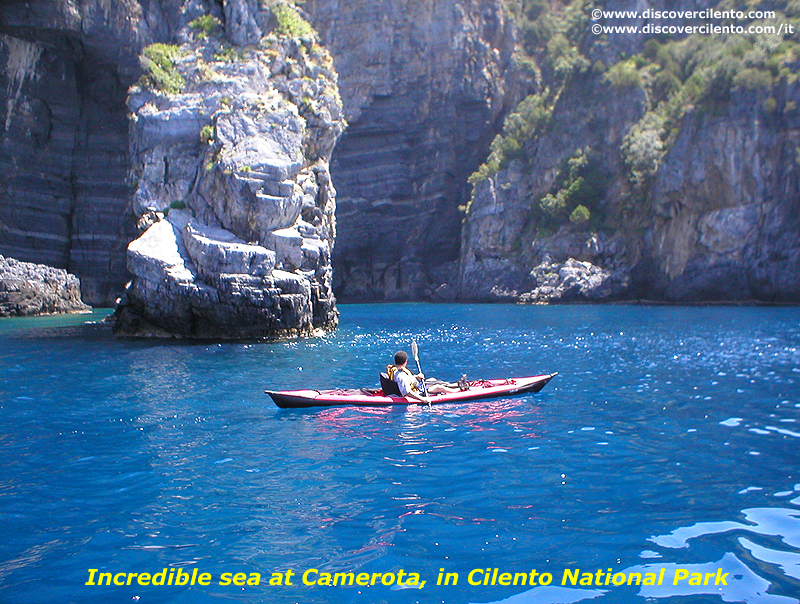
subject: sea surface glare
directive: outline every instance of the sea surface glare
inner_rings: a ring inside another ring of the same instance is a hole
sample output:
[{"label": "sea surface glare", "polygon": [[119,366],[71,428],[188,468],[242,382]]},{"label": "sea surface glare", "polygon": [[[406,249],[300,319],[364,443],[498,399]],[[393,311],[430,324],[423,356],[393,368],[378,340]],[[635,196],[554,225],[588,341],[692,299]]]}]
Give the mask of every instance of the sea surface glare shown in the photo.
[{"label": "sea surface glare", "polygon": [[[12,603],[391,603],[699,603],[798,604],[800,598],[800,308],[594,306],[400,305],[341,305],[341,329],[324,338],[280,343],[194,343],[113,339],[104,327],[81,324],[104,315],[0,320],[0,601]],[[396,349],[410,350],[411,339],[418,341],[423,372],[442,379],[511,377],[560,372],[539,394],[458,405],[278,410],[263,390],[374,386]],[[367,585],[324,586],[326,575],[344,580],[367,576]],[[628,578],[660,575],[661,584],[628,584]],[[113,584],[96,584],[104,572]],[[178,582],[194,573],[193,585]]]}]

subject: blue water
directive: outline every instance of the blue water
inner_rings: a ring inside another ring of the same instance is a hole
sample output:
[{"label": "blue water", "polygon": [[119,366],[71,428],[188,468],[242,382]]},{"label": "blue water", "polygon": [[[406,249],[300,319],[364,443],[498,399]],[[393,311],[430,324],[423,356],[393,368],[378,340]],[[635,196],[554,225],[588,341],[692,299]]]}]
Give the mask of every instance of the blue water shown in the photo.
[{"label": "blue water", "polygon": [[[339,330],[326,338],[285,343],[196,343],[114,340],[103,327],[80,324],[102,316],[0,320],[0,602],[116,602],[437,603],[698,602],[799,603],[800,587],[800,308],[696,308],[605,306],[538,307],[429,305],[344,305]],[[448,379],[560,373],[541,393],[524,397],[431,408],[277,410],[263,389],[376,385],[378,371],[413,338],[420,344],[422,367],[428,375]],[[91,573],[158,573],[164,569],[211,574],[211,586],[141,586],[86,585]],[[667,574],[662,586],[561,584],[564,570]],[[551,585],[469,585],[470,571],[489,568],[513,574],[550,573]],[[377,574],[375,586],[303,586],[302,573],[308,570]],[[727,575],[726,585],[671,584],[676,570]],[[222,573],[260,573],[260,585],[218,585]],[[418,574],[425,587],[395,584],[399,570]],[[284,581],[289,569],[291,585],[268,585],[275,572]],[[436,585],[440,570],[450,574],[451,585]]]}]

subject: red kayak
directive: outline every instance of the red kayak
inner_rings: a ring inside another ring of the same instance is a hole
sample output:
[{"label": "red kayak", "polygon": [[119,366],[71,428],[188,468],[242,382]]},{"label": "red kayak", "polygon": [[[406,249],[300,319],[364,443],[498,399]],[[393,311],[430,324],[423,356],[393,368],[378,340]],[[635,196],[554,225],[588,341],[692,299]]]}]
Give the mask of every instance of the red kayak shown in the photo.
[{"label": "red kayak", "polygon": [[[418,401],[397,395],[386,395],[382,389],[339,389],[333,390],[266,391],[279,408],[304,408],[322,406],[382,406],[420,404]],[[538,392],[557,374],[552,374],[517,378],[471,381],[468,388],[457,392],[434,395],[429,396],[432,404],[453,403],[482,399],[513,396]]]}]

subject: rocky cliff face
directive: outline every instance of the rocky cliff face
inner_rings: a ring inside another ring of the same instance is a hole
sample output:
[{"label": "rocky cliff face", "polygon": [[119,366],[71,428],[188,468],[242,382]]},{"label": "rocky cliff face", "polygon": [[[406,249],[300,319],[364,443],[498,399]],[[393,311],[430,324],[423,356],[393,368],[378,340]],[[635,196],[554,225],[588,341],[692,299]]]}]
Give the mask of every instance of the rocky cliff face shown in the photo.
[{"label": "rocky cliff face", "polygon": [[349,300],[418,299],[452,272],[459,253],[461,217],[457,206],[465,204],[470,190],[465,179],[479,164],[504,112],[515,104],[514,29],[502,2],[495,0],[469,0],[457,2],[362,0],[344,3],[327,0],[309,0],[303,5],[334,57],[349,126],[335,150],[331,167],[338,189],[338,237],[334,253],[335,285],[338,297]]},{"label": "rocky cliff face", "polygon": [[679,136],[652,183],[653,220],[645,234],[646,262],[655,269],[641,279],[643,290],[656,292],[668,300],[704,300],[713,299],[783,301],[800,300],[800,180],[800,169],[796,151],[800,144],[800,114],[794,109],[800,102],[800,86],[791,85],[779,90],[775,110],[764,110],[771,92],[742,90],[721,115],[695,113],[686,117]]},{"label": "rocky cliff face", "polygon": [[81,300],[79,279],[61,269],[55,269],[48,266],[22,262],[0,256],[0,317],[23,316],[64,313],[85,312],[91,310]]},{"label": "rocky cliff face", "polygon": [[[543,86],[517,109],[492,147],[493,153],[474,179],[475,186],[463,232],[459,288],[463,299],[533,302],[590,301],[639,298],[680,302],[726,300],[797,301],[800,297],[800,215],[797,160],[800,92],[797,82],[797,49],[788,41],[783,44],[754,36],[694,37],[666,41],[624,40],[635,56],[621,59],[608,51],[621,45],[612,35],[607,41],[581,34],[590,26],[587,6],[576,3],[571,18],[578,34],[559,49],[549,47],[537,58],[543,66]],[[607,10],[628,10],[624,3],[606,2]]]},{"label": "rocky cliff face", "polygon": [[[128,268],[134,277],[117,309],[116,333],[135,335],[164,334],[213,338],[286,337],[333,329],[337,323],[330,258],[335,232],[335,194],[328,167],[331,152],[344,124],[331,57],[318,43],[314,32],[292,7],[281,3],[272,9],[275,29],[246,47],[231,46],[219,20],[210,16],[189,24],[185,35],[192,39],[179,46],[153,45],[143,51],[149,61],[144,82],[132,89],[128,104],[133,116],[131,144],[136,186],[132,204],[144,234],[128,246]],[[257,5],[252,16],[269,27],[271,10]]]},{"label": "rocky cliff face", "polygon": [[188,21],[213,10],[222,13],[216,3],[193,0],[116,1],[112,0],[34,0],[0,2],[0,173],[0,253],[69,270],[80,277],[84,300],[94,305],[112,306],[129,277],[125,267],[125,247],[135,236],[135,222],[129,207],[130,198],[127,90],[141,74],[138,57],[143,46],[158,41],[169,41]]},{"label": "rocky cliff face", "polygon": [[[607,187],[625,194],[629,189],[619,148],[623,137],[641,115],[642,95],[632,91],[622,98],[614,88],[600,79],[589,76],[578,78],[565,88],[545,130],[526,142],[523,150],[495,175],[477,182],[464,224],[458,292],[461,298],[471,300],[504,301],[548,301],[601,300],[617,295],[629,282],[629,265],[639,259],[636,246],[628,247],[628,239],[614,232],[599,234],[583,228],[582,224],[550,225],[549,231],[540,227],[545,218],[537,211],[536,199],[559,185],[565,162],[578,150],[590,147],[601,165],[599,179],[611,174],[621,174],[619,181]],[[563,264],[570,258],[580,262],[593,262],[605,268],[601,273],[590,268],[576,274]],[[600,279],[604,287],[587,287],[583,278],[595,273],[594,284]]]},{"label": "rocky cliff face", "polygon": [[130,235],[124,216],[128,191],[126,180],[128,167],[127,120],[124,102],[127,86],[135,79],[138,32],[134,15],[119,3],[108,3],[107,12],[87,11],[86,5],[61,2],[19,2],[0,5],[0,144],[0,253],[67,269],[81,276],[84,298],[93,304],[110,304],[125,282],[124,250]]},{"label": "rocky cliff face", "polygon": [[[206,305],[218,295],[254,300],[252,280],[234,285],[212,273],[265,279],[268,269],[302,276],[303,284],[267,285],[268,290],[315,299],[310,326],[330,324],[328,253],[336,267],[334,287],[344,299],[417,299],[421,297],[522,301],[599,300],[640,297],[679,301],[710,299],[798,300],[797,247],[798,50],[793,40],[751,36],[695,36],[650,40],[639,34],[590,35],[592,2],[545,3],[468,0],[450,3],[373,0],[307,0],[302,4],[340,71],[345,116],[351,124],[327,162],[339,119],[313,74],[313,46],[259,45],[277,21],[263,0],[33,1],[0,5],[0,171],[0,253],[69,269],[81,278],[85,300],[97,305],[113,301],[127,279],[125,245],[141,234],[136,228],[163,223],[149,235],[170,238]],[[126,107],[127,90],[141,75],[138,54],[154,41],[182,47],[175,68],[187,82],[178,101],[142,89]],[[146,305],[153,306],[144,246],[134,246],[132,265],[141,273],[127,302],[148,325]],[[692,2],[607,0],[605,10],[692,9]],[[778,0],[765,7],[779,10],[778,20],[795,23],[792,5]],[[220,20],[221,30],[208,32],[188,24],[207,15]],[[280,124],[268,121],[241,94],[271,108]],[[188,332],[205,322],[191,313],[175,323]],[[216,269],[206,265],[206,241],[215,241]],[[338,224],[333,222],[331,172],[338,189]],[[267,123],[288,127],[280,137],[260,129]],[[473,188],[466,179],[484,159]],[[244,259],[255,271],[240,273]],[[129,131],[129,111],[137,118]]]},{"label": "rocky cliff face", "polygon": [[[504,112],[514,104],[515,79],[511,56],[514,49],[514,29],[500,0],[471,0],[456,3],[374,2],[339,3],[328,0],[312,0],[303,4],[343,74],[341,84],[350,131],[340,142],[332,165],[340,192],[338,244],[335,253],[337,288],[347,298],[414,298],[452,274],[458,255],[461,217],[457,209],[469,196],[465,177],[475,169]],[[93,304],[110,304],[126,281],[125,245],[136,236],[135,217],[129,208],[130,194],[126,92],[141,74],[137,59],[141,49],[153,42],[188,42],[188,22],[208,13],[221,19],[229,41],[238,46],[255,45],[272,26],[260,0],[233,0],[222,3],[202,0],[160,0],[148,2],[62,1],[5,3],[0,9],[0,30],[3,34],[0,57],[9,67],[0,74],[0,86],[9,102],[0,104],[0,117],[6,127],[0,150],[0,164],[9,177],[0,197],[0,251],[70,269],[82,278],[84,297]]]},{"label": "rocky cliff face", "polygon": [[117,332],[128,334],[164,334],[204,337],[281,337],[334,328],[337,318],[331,286],[330,254],[335,235],[335,194],[328,168],[329,156],[344,125],[332,61],[311,28],[290,4],[257,0],[121,2],[102,1],[5,3],[0,11],[0,58],[4,63],[0,84],[5,96],[0,166],[8,176],[0,192],[0,250],[73,270],[83,278],[85,300],[107,305],[134,276],[117,311]]}]

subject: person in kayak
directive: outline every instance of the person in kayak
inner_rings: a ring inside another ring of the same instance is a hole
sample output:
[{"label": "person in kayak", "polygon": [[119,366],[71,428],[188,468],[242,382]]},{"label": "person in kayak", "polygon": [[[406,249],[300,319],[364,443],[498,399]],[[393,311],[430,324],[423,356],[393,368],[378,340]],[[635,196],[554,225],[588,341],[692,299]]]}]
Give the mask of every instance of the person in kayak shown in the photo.
[{"label": "person in kayak", "polygon": [[[420,382],[426,378],[423,373],[414,374],[407,366],[408,362],[408,354],[404,351],[398,351],[394,357],[394,365],[387,366],[387,373],[390,379],[396,382],[402,396],[420,401],[426,404],[430,404],[430,399],[424,395]],[[441,384],[436,384],[432,385],[426,385],[428,394],[440,394],[452,392],[458,392],[458,390]]]}]

